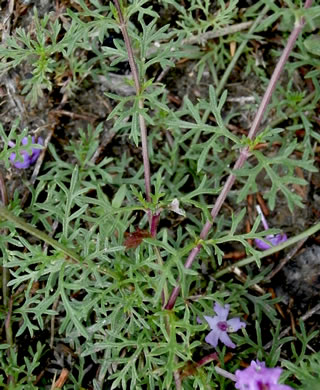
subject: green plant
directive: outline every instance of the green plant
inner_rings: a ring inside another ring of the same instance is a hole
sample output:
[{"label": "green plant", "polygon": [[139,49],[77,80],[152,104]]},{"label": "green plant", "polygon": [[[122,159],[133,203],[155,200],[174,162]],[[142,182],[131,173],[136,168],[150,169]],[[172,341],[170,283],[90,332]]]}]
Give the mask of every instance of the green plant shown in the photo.
[{"label": "green plant", "polygon": [[[295,88],[294,83],[275,85],[288,58],[282,55],[250,131],[244,136],[234,129],[234,120],[239,113],[229,106],[225,84],[238,57],[249,58],[253,67],[252,51],[244,48],[248,41],[255,39],[288,11],[269,1],[259,1],[244,12],[243,20],[252,19],[249,34],[240,33],[208,43],[208,53],[187,40],[195,37],[200,41],[215,29],[229,28],[237,17],[237,1],[212,3],[191,0],[187,9],[175,0],[158,1],[159,8],[176,12],[177,20],[163,22],[148,0],[117,1],[103,5],[95,0],[76,0],[77,8],[70,7],[65,13],[69,30],[46,14],[42,20],[34,10],[35,36],[20,28],[0,49],[2,72],[27,64],[31,67],[33,77],[26,81],[23,92],[35,107],[38,98],[60,86],[61,76],[70,71],[72,75],[62,91],[70,97],[86,77],[88,84],[100,75],[111,78],[128,60],[132,74],[126,81],[136,91],[131,97],[107,91],[113,109],[108,118],[120,147],[109,150],[97,160],[96,153],[106,130],[104,122],[77,129],[77,134],[62,150],[69,158],[62,157],[54,142],[48,144],[48,158],[33,184],[28,186],[31,195],[23,207],[17,190],[8,203],[4,200],[5,180],[0,180],[2,191],[0,248],[2,253],[4,302],[1,312],[6,342],[2,347],[0,373],[3,387],[41,389],[54,383],[54,368],[46,362],[48,350],[54,346],[54,361],[59,370],[66,364],[71,367],[66,388],[123,389],[186,389],[233,388],[234,374],[243,361],[264,360],[270,368],[282,364],[287,370],[282,377],[293,387],[314,382],[318,377],[307,371],[319,365],[317,354],[308,355],[307,345],[318,333],[307,334],[302,321],[296,337],[281,336],[282,321],[274,307],[279,301],[256,286],[265,282],[269,269],[260,260],[313,234],[320,229],[320,224],[307,228],[279,246],[260,253],[249,241],[278,233],[279,228],[259,232],[260,216],[253,222],[249,233],[245,231],[247,197],[261,189],[272,211],[281,202],[293,212],[305,202],[295,188],[309,183],[295,173],[297,168],[308,174],[317,171],[314,160],[314,146],[319,137],[313,126],[314,114],[319,97],[316,64],[312,53],[306,56],[305,37],[300,38],[287,71],[291,76],[298,66],[307,66],[315,89],[311,98]],[[178,108],[170,104],[167,80],[159,76],[181,59],[187,59],[198,72],[196,82],[200,83],[205,71],[212,75],[213,83],[198,99],[186,95]],[[227,347],[219,345],[214,352],[204,341],[208,325],[197,320],[211,314],[214,302],[229,304],[231,317],[245,318],[247,328],[230,336],[237,349],[230,362]],[[3,147],[0,158],[9,170],[12,150],[19,154],[27,130],[20,131],[18,121],[9,129],[0,126]],[[300,2],[288,2],[290,16],[297,15],[297,22],[285,48],[289,53],[302,26],[309,13],[300,11]],[[226,266],[224,257],[229,247],[243,250],[247,258]],[[23,340],[44,337],[45,332],[50,332],[51,341],[42,341],[21,356]],[[239,282],[226,274],[246,266],[246,276]],[[226,49],[233,40],[240,44],[233,59]],[[270,100],[269,112],[275,112],[272,122],[262,122]],[[290,341],[292,346],[289,360],[282,352]],[[37,380],[41,364],[48,369],[44,377]],[[69,351],[58,355],[57,346],[68,345]],[[220,211],[228,196],[229,207]],[[16,142],[13,150],[8,147],[10,140]],[[273,342],[270,350],[264,346],[267,341]],[[142,152],[131,153],[142,144]],[[298,136],[296,131],[302,127],[305,132]],[[252,262],[262,269],[249,267]],[[263,73],[263,86],[268,81]]]}]

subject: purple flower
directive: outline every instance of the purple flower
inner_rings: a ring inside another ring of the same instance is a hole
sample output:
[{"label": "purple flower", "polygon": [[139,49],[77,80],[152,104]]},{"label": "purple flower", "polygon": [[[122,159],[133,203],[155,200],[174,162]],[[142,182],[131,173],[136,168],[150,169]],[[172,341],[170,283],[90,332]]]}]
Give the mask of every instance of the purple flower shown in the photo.
[{"label": "purple flower", "polygon": [[265,367],[265,363],[257,361],[252,361],[250,366],[243,370],[237,370],[235,373],[236,378],[236,382],[235,387],[240,390],[293,390],[290,386],[279,384],[278,385],[278,381],[282,371],[280,367],[273,368],[269,368]]},{"label": "purple flower", "polygon": [[[278,245],[287,240],[287,235],[284,233],[280,233],[276,235],[266,235],[265,240],[271,243],[271,245],[267,243],[260,239],[255,239],[255,243],[258,248],[262,250],[266,250],[274,246]],[[261,206],[256,206],[258,213],[261,217],[261,220],[266,231],[267,229],[268,231],[269,227],[268,224],[262,211],[260,207]]]},{"label": "purple flower", "polygon": [[[19,154],[23,157],[23,162],[16,158],[16,153],[12,152],[10,156],[10,159],[16,168],[22,169],[26,169],[27,168],[31,165],[35,163],[39,156],[42,149],[38,149],[32,148],[32,153],[30,156],[27,151],[22,149]],[[32,144],[36,144],[43,145],[43,140],[40,136],[36,142],[34,135],[33,137],[32,135]],[[22,145],[27,145],[28,143],[28,137],[24,137],[22,140]],[[12,142],[8,142],[11,147],[13,147],[16,145]]]},{"label": "purple flower", "polygon": [[240,318],[234,318],[227,320],[229,312],[230,305],[221,306],[217,303],[214,304],[214,310],[217,315],[213,317],[203,316],[208,323],[212,331],[206,336],[205,341],[209,344],[216,348],[219,340],[227,346],[231,348],[235,348],[235,344],[233,343],[228,335],[228,332],[236,332],[241,328],[246,326],[246,324],[240,321]]},{"label": "purple flower", "polygon": [[[269,242],[274,246],[281,244],[283,242],[287,241],[287,236],[284,232],[283,234],[280,233],[276,235],[267,235],[265,238],[265,240]],[[262,250],[266,250],[272,247],[271,246],[271,245],[265,242],[260,239],[255,239],[255,243],[258,248]]]}]

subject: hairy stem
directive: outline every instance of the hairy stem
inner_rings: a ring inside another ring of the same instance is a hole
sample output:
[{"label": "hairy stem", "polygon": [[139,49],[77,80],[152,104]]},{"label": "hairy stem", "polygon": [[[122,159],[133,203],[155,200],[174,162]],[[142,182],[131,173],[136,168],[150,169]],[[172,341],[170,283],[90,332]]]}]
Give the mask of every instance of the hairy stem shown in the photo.
[{"label": "hairy stem", "polygon": [[[251,141],[254,139],[259,129],[260,124],[262,120],[268,104],[286,62],[299,34],[301,31],[305,22],[303,18],[301,18],[296,24],[288,40],[285,48],[273,73],[266,91],[264,95],[249,132],[248,137]],[[213,223],[225,200],[235,181],[236,177],[234,174],[230,174],[211,212],[212,222],[207,221],[202,230],[200,236],[201,239],[205,239],[213,225]],[[234,170],[240,169],[250,155],[248,146],[241,150],[239,157],[234,166]],[[200,243],[190,253],[185,264],[185,268],[190,269],[193,263],[202,246]],[[166,306],[166,309],[172,309],[180,292],[180,286],[178,285],[173,290]],[[312,4],[312,0],[307,0],[305,4],[305,8],[309,8]]]},{"label": "hairy stem", "polygon": [[[9,292],[8,284],[10,280],[10,273],[8,268],[4,266],[1,267],[2,275],[2,289],[3,303],[5,310],[7,314],[5,321],[5,326],[6,342],[13,348],[14,340],[12,326],[12,319],[13,297],[9,297],[10,290]],[[8,197],[6,185],[2,172],[0,170],[0,194],[2,203],[6,206],[8,203]],[[8,383],[15,384],[14,376],[10,375],[8,377]],[[1,229],[1,235],[7,236],[8,232],[8,229]],[[7,348],[7,355],[10,356],[11,354],[11,348]],[[5,251],[7,247],[7,243],[4,243],[4,248],[1,250]],[[3,263],[5,258],[5,252],[2,255]]]},{"label": "hairy stem", "polygon": [[[9,294],[8,283],[10,279],[10,274],[8,268],[4,267],[2,267],[2,288],[3,304],[6,308],[7,307],[9,302]],[[8,199],[7,190],[4,178],[2,173],[0,170],[0,194],[2,203],[3,203],[6,207],[8,203]],[[5,236],[6,236],[8,232],[8,229],[4,229],[0,232]],[[7,246],[7,244],[5,244],[5,249]],[[3,253],[3,257],[4,259],[4,255]]]}]

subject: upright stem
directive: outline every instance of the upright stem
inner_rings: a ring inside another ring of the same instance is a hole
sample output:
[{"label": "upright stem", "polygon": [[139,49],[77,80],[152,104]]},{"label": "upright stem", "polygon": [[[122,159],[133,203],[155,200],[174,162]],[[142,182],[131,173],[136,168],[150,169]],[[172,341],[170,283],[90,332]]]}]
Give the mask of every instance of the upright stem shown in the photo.
[{"label": "upright stem", "polygon": [[[294,29],[290,35],[290,36],[279,60],[273,73],[266,91],[261,102],[258,110],[248,135],[249,140],[255,137],[258,130],[264,114],[268,105],[277,82],[287,61],[290,54],[301,31],[303,27],[305,22],[304,18],[300,18],[300,20],[296,21]],[[306,0],[305,7],[303,8],[308,8],[312,5],[312,0]]]},{"label": "upright stem", "polygon": [[[4,266],[1,267],[2,275],[2,289],[3,303],[4,307],[8,309],[10,305],[9,291],[8,284],[10,280],[10,273],[8,268]],[[8,205],[8,197],[6,185],[2,172],[0,170],[0,194],[2,203],[6,206]],[[12,345],[12,337],[11,321],[7,319],[6,326],[7,340],[8,344]],[[8,229],[2,229],[0,233],[7,237],[8,234]],[[3,252],[3,259],[5,258],[5,254]],[[8,244],[4,244],[6,249]],[[7,335],[11,335],[11,337],[9,336]],[[10,333],[9,329],[10,327]]]},{"label": "upright stem", "polygon": [[[144,104],[143,99],[139,96],[141,92],[140,82],[138,69],[135,62],[131,43],[130,38],[128,34],[125,21],[122,14],[121,8],[119,4],[118,0],[113,0],[118,13],[119,21],[120,22],[119,26],[121,30],[124,40],[128,55],[128,59],[135,85],[136,92],[136,96],[139,97],[139,109],[142,111]],[[139,121],[141,138],[144,169],[146,196],[147,201],[151,203],[151,181],[149,156],[148,152],[147,133],[147,129],[145,121],[143,115],[139,113]]]},{"label": "upright stem", "polygon": [[[2,288],[3,304],[6,308],[7,307],[9,302],[9,294],[8,283],[10,279],[10,273],[8,268],[6,267],[1,267],[2,269]],[[2,203],[6,206],[7,206],[8,202],[8,198],[6,184],[2,173],[0,170],[0,195]],[[8,229],[3,229],[0,233],[4,235],[5,237],[8,233]],[[4,255],[3,253],[3,257],[4,259]]]},{"label": "upright stem", "polygon": [[[266,91],[264,95],[249,132],[248,137],[251,141],[254,139],[257,133],[264,114],[278,80],[286,62],[298,36],[302,29],[305,22],[303,18],[300,18],[300,20],[296,22],[294,29],[290,35],[285,48],[273,73]],[[202,230],[200,236],[201,240],[207,238],[208,233],[212,227],[213,223],[235,181],[236,177],[234,174],[230,174],[211,212],[212,222],[207,221]],[[242,167],[249,156],[249,148],[247,146],[241,150],[239,157],[234,166],[234,170],[238,170]],[[188,257],[185,264],[185,268],[190,269],[193,263],[202,246],[200,243],[194,248],[193,248]],[[180,292],[180,286],[178,285],[173,290],[166,306],[166,309],[172,309]],[[306,0],[305,8],[309,8],[312,4],[312,0]]]}]

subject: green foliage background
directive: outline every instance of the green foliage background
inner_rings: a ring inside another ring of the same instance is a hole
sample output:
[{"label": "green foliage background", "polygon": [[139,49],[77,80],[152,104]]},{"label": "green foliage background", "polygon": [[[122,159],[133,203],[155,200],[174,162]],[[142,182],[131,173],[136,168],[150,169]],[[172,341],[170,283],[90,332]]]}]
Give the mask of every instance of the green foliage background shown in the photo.
[{"label": "green foliage background", "polygon": [[[226,115],[227,91],[220,80],[232,59],[228,50],[230,41],[241,43],[253,38],[260,40],[260,34],[283,17],[285,40],[296,15],[302,12],[300,1],[287,1],[285,12],[272,1],[258,1],[244,12],[243,20],[255,20],[264,11],[264,21],[247,34],[240,32],[219,39],[216,44],[209,44],[207,54],[200,43],[204,34],[233,24],[238,17],[238,1],[217,1],[214,12],[210,1],[191,0],[188,9],[175,0],[158,0],[158,8],[176,13],[176,22],[159,27],[160,16],[154,9],[155,2],[134,0],[123,3],[123,11],[141,79],[142,88],[139,94],[126,97],[107,93],[114,106],[108,119],[113,121],[112,131],[139,147],[140,141],[138,114],[144,115],[148,129],[153,191],[152,203],[145,202],[143,166],[135,163],[126,152],[119,156],[105,156],[98,164],[92,161],[99,144],[104,124],[79,130],[79,137],[65,148],[74,161],[63,161],[53,145],[49,144],[50,161],[45,163],[31,191],[31,201],[23,211],[20,206],[20,196],[16,192],[8,208],[17,217],[28,216],[29,228],[20,220],[1,220],[0,246],[2,253],[2,265],[10,271],[9,289],[14,297],[10,327],[13,332],[0,347],[1,385],[10,389],[45,389],[50,385],[47,377],[35,386],[35,379],[49,353],[49,343],[42,340],[47,328],[54,334],[54,343],[68,344],[75,354],[66,389],[82,389],[94,377],[91,383],[94,389],[174,389],[174,374],[185,370],[187,365],[213,351],[204,341],[208,325],[198,323],[197,318],[213,314],[213,302],[231,304],[231,316],[247,317],[248,329],[231,336],[238,346],[231,363],[224,363],[226,347],[217,347],[219,362],[222,368],[234,373],[241,361],[264,360],[269,367],[281,364],[287,369],[284,377],[292,385],[316,386],[319,359],[317,354],[308,355],[306,347],[319,333],[307,334],[301,322],[295,341],[292,337],[279,338],[281,323],[270,295],[256,296],[249,291],[252,286],[262,281],[268,269],[253,272],[249,269],[246,284],[237,283],[232,277],[219,281],[213,276],[221,264],[225,246],[236,241],[260,264],[259,252],[248,244],[248,239],[265,237],[265,232],[257,232],[259,219],[249,234],[243,234],[244,204],[247,195],[261,190],[258,175],[265,175],[268,186],[265,196],[271,209],[275,208],[279,197],[285,199],[291,211],[304,204],[291,185],[307,185],[306,180],[296,176],[294,168],[299,167],[305,172],[316,172],[313,148],[320,136],[313,128],[312,116],[319,99],[319,72],[317,49],[305,34],[300,36],[292,58],[286,69],[289,81],[297,67],[307,66],[311,69],[306,77],[312,80],[316,91],[307,97],[290,83],[285,89],[280,84],[269,108],[276,111],[276,120],[266,125],[256,141],[252,143],[230,131],[228,125],[235,113]],[[82,11],[68,9],[65,16],[69,24],[67,30],[57,18],[53,23],[49,15],[40,18],[34,9],[35,36],[18,27],[0,48],[0,73],[28,64],[32,69],[32,77],[26,80],[22,92],[31,106],[36,106],[39,100],[52,91],[56,79],[68,68],[72,76],[65,92],[70,98],[83,87],[83,82],[117,71],[127,59],[127,51],[120,35],[116,12],[111,2],[104,6],[95,0],[76,0]],[[167,86],[155,80],[154,73],[173,66],[181,57],[193,61],[197,79],[201,80],[204,71],[209,70],[213,80],[207,95],[194,102],[186,96],[180,108],[175,109],[169,104]],[[245,166],[236,173],[239,186],[229,195],[234,207],[233,212],[220,214],[192,269],[187,271],[183,265],[187,254],[200,242],[199,235],[204,222],[211,219],[210,206],[219,193],[240,149],[247,144],[253,153]],[[148,238],[136,249],[126,250],[123,244],[126,232],[148,227],[147,210],[161,210],[161,220],[172,218],[170,203],[177,198],[187,217],[178,219],[176,230],[161,227],[156,238]],[[215,371],[214,363],[196,369],[183,380],[183,389],[230,389],[234,385]],[[0,156],[8,170],[11,150],[8,146],[10,139],[16,143],[15,152],[21,151],[21,139],[28,134],[16,122],[10,130],[0,128],[4,146]],[[167,298],[179,278],[181,285],[181,294],[173,311],[163,310],[162,296]],[[263,87],[269,82],[265,71],[254,67],[251,50],[242,48],[248,73],[256,71]],[[304,13],[310,29],[314,31],[320,7],[316,6]],[[23,338],[34,340],[38,337],[42,339],[28,348],[24,356],[19,355]],[[292,342],[292,354],[283,360],[281,350]],[[8,306],[3,305],[0,312],[2,323],[6,322]],[[114,36],[114,48],[103,44],[107,36]],[[165,132],[169,132],[174,140],[172,147],[165,142]],[[269,143],[262,153],[254,147],[260,142]],[[303,126],[305,135],[298,141],[295,131]],[[191,37],[199,37],[199,45],[184,43]],[[284,118],[291,124],[285,129],[278,126]],[[263,347],[271,338],[274,343],[269,351]],[[274,143],[281,145],[271,159]],[[95,376],[91,372],[92,365],[100,368]],[[77,54],[81,52],[90,52],[90,59]],[[139,99],[144,99],[144,109],[139,108]],[[195,19],[195,10],[200,10],[199,19]],[[42,235],[31,227],[47,233]],[[295,344],[302,352],[297,354]]]}]

